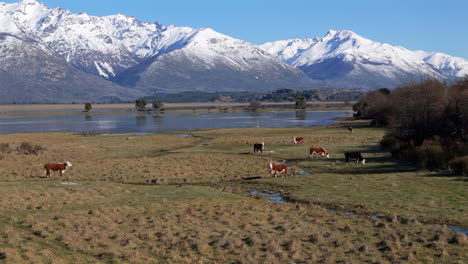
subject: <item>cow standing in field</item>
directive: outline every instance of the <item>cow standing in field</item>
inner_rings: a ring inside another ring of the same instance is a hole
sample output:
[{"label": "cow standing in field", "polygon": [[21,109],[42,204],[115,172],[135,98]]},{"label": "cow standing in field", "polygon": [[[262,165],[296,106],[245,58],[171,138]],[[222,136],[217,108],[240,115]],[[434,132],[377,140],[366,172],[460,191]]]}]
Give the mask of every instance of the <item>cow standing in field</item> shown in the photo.
[{"label": "cow standing in field", "polygon": [[281,174],[282,178],[283,177],[287,176],[288,171],[288,167],[287,164],[275,164],[271,161],[270,160],[269,165],[271,170],[271,174],[275,177],[278,175],[276,174]]},{"label": "cow standing in field", "polygon": [[318,154],[322,156],[327,156],[325,157],[329,158],[329,154],[325,148],[321,147],[310,147],[309,150],[309,157],[310,157],[314,158],[313,157],[314,154]]},{"label": "cow standing in field", "polygon": [[362,162],[362,164],[364,164],[366,163],[366,159],[363,158],[360,152],[346,152],[344,153],[346,162],[347,166],[349,161],[350,160],[356,160],[355,163]]},{"label": "cow standing in field", "polygon": [[349,126],[347,126],[348,129],[352,134],[354,131],[353,127]]},{"label": "cow standing in field", "polygon": [[68,161],[64,163],[49,163],[44,165],[45,171],[46,174],[49,179],[51,174],[51,171],[58,171],[60,174],[61,177],[68,167],[72,167],[72,164]]},{"label": "cow standing in field", "polygon": [[259,143],[255,143],[254,146],[254,153],[260,152],[261,153],[263,152],[265,143],[263,142]]},{"label": "cow standing in field", "polygon": [[295,144],[305,143],[304,142],[304,138],[305,137],[295,136],[293,138]]}]

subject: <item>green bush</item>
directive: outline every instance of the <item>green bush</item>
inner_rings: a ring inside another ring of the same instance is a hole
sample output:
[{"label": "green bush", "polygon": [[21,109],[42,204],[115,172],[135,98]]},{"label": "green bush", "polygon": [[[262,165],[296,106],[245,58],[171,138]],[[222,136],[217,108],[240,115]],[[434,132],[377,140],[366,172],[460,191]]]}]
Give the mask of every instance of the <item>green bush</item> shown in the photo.
[{"label": "green bush", "polygon": [[84,108],[85,106],[85,111],[87,112],[91,110],[92,108],[92,104],[90,102],[86,102]]},{"label": "green bush", "polygon": [[453,159],[449,162],[449,166],[453,173],[457,175],[461,175],[468,176],[468,156],[464,156]]}]

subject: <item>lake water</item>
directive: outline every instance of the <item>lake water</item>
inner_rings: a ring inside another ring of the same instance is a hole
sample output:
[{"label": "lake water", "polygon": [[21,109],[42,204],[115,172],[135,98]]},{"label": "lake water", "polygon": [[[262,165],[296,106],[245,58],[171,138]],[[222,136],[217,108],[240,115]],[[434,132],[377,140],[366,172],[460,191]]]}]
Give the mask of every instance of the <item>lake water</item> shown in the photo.
[{"label": "lake water", "polygon": [[224,113],[220,112],[206,113],[175,113],[157,114],[149,112],[132,112],[98,113],[46,114],[22,114],[0,117],[0,134],[42,132],[72,132],[95,131],[107,133],[114,133],[131,132],[140,133],[170,130],[187,130],[217,128],[269,127],[298,127],[328,125],[336,123],[333,119],[352,115],[352,111],[288,111],[253,112],[232,112]]}]

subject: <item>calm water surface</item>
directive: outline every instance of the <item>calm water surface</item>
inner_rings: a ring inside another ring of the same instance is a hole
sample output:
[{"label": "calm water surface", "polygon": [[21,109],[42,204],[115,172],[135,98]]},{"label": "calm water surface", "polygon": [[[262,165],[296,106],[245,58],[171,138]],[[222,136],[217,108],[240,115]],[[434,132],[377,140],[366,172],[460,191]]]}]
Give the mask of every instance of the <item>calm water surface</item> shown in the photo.
[{"label": "calm water surface", "polygon": [[140,133],[145,132],[153,132],[167,130],[187,130],[217,128],[267,127],[294,127],[328,125],[336,123],[335,118],[352,115],[352,111],[272,111],[270,112],[254,112],[202,113],[198,114],[188,113],[174,113],[158,114],[147,112],[86,113],[35,115],[29,115],[23,114],[5,117],[0,117],[0,134],[42,132],[70,132],[97,131],[109,133],[134,132]]}]

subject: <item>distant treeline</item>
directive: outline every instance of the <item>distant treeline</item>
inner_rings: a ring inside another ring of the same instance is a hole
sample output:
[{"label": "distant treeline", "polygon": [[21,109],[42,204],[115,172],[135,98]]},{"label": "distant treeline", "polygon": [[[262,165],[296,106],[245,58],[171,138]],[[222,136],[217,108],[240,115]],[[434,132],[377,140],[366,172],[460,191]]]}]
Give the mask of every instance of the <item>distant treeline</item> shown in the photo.
[{"label": "distant treeline", "polygon": [[374,125],[387,127],[387,132],[380,144],[390,151],[394,157],[405,159],[416,163],[421,167],[432,169],[443,169],[450,168],[458,174],[468,174],[468,147],[466,143],[468,135],[468,78],[465,78],[452,85],[446,85],[436,80],[427,80],[420,83],[409,84],[393,90],[381,89],[367,93],[353,106],[357,118],[372,119]]},{"label": "distant treeline", "polygon": [[[143,97],[138,99],[144,99],[149,102],[151,102],[156,99],[160,99],[167,103],[218,102],[251,102],[255,101],[266,102],[270,102],[295,101],[297,98],[304,97],[309,101],[355,101],[365,94],[367,90],[360,88],[326,88],[307,90],[303,91],[286,88],[270,92],[250,92],[246,91],[238,92],[214,92],[190,91],[175,93],[162,93]],[[110,104],[123,103],[134,103],[136,100],[122,100],[118,97],[114,96],[103,96],[96,100],[89,100],[93,103],[106,103]],[[42,104],[45,102],[23,101],[16,101],[7,104]],[[48,102],[48,104],[59,104],[63,103],[80,104],[85,102],[76,102]]]},{"label": "distant treeline", "polygon": [[309,101],[356,101],[365,93],[365,89],[349,89],[327,88],[325,89],[320,89],[301,91],[293,89],[281,89],[271,92],[207,92],[195,91],[170,94],[160,94],[153,96],[144,97],[147,101],[151,101],[156,98],[159,98],[168,103],[208,102],[251,102],[253,101],[268,102],[295,101],[298,97],[304,97]]}]

